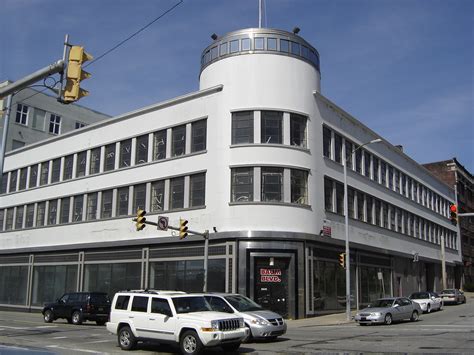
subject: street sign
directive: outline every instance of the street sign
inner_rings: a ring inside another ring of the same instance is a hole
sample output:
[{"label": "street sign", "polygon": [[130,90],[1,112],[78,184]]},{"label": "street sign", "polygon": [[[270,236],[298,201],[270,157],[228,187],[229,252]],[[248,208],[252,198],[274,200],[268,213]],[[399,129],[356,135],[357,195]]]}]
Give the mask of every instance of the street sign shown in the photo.
[{"label": "street sign", "polygon": [[164,216],[158,216],[158,224],[157,222],[158,229],[165,231],[169,230],[168,229],[169,222],[169,218]]}]

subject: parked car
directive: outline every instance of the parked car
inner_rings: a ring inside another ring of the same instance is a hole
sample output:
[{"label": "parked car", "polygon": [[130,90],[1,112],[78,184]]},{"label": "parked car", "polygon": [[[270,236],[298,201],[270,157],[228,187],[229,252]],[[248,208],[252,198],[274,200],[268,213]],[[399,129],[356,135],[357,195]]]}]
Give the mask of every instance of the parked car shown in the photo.
[{"label": "parked car", "polygon": [[412,321],[417,321],[422,312],[419,304],[410,300],[410,299],[403,297],[399,297],[395,298],[385,298],[379,299],[370,304],[365,308],[356,313],[355,321],[362,325],[382,323],[389,325],[394,321],[408,319]]},{"label": "parked car", "polygon": [[435,310],[442,310],[443,306],[443,301],[441,297],[437,293],[433,292],[415,292],[408,297],[414,302],[418,303],[420,306],[422,311],[428,313]]},{"label": "parked car", "polygon": [[286,333],[287,325],[282,316],[272,311],[263,308],[252,300],[242,295],[237,294],[213,293],[204,295],[213,310],[223,312],[230,313],[243,318],[246,326],[249,328],[249,335],[246,341],[256,338],[273,339]]},{"label": "parked car", "polygon": [[192,355],[201,353],[204,348],[219,346],[226,352],[236,351],[248,334],[242,317],[232,314],[213,311],[205,298],[201,295],[191,295],[180,292],[147,290],[141,291],[125,291],[116,293],[113,299],[110,320],[107,324],[107,330],[117,336],[119,346],[124,350],[132,350],[139,341],[151,339],[161,343],[178,344],[183,354]]},{"label": "parked car", "polygon": [[110,311],[110,300],[106,292],[75,292],[73,293],[66,293],[55,302],[44,305],[42,312],[45,322],[50,323],[57,319],[62,318],[67,320],[67,322],[77,325],[82,324],[83,321],[94,321],[99,325],[104,325],[108,319]]},{"label": "parked car", "polygon": [[441,298],[442,298],[444,303],[456,303],[454,304],[466,303],[466,298],[462,290],[456,289],[444,289],[440,294]]}]

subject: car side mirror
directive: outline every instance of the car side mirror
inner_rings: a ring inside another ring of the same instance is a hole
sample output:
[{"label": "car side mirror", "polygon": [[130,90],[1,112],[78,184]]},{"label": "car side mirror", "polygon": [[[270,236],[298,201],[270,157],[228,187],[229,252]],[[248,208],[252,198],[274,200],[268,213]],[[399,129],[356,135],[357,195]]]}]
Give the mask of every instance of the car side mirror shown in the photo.
[{"label": "car side mirror", "polygon": [[394,308],[399,307],[399,304],[394,304],[393,306]]}]

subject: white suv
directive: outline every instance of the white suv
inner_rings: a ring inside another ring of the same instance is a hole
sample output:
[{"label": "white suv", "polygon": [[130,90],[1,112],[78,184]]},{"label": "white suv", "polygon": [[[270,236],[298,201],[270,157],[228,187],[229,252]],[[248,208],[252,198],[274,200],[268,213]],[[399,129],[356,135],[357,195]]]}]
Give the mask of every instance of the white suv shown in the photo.
[{"label": "white suv", "polygon": [[212,311],[206,299],[201,295],[188,295],[181,292],[146,290],[138,290],[134,291],[125,291],[116,293],[113,299],[110,315],[110,320],[106,325],[109,332],[118,335],[118,343],[122,350],[133,350],[138,340],[152,339],[162,343],[179,344],[182,354],[199,354],[206,347],[220,346],[226,351],[236,351],[242,342],[248,335],[248,331],[245,327],[243,318],[220,312]]}]

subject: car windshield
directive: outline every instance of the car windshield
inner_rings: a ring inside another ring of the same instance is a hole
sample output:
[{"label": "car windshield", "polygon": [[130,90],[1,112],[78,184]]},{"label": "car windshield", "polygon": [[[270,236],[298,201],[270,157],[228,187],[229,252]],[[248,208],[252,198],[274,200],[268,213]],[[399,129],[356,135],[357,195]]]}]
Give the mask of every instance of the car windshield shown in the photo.
[{"label": "car windshield", "polygon": [[244,296],[238,295],[234,295],[230,296],[225,296],[225,298],[237,311],[241,312],[262,310],[263,308],[252,300]]},{"label": "car windshield", "polygon": [[107,294],[91,294],[90,297],[90,302],[93,303],[102,304],[106,304],[110,303],[110,300]]},{"label": "car windshield", "polygon": [[393,299],[380,299],[375,301],[367,308],[386,308],[391,307],[393,303]]},{"label": "car windshield", "polygon": [[447,290],[443,290],[442,293],[445,294],[454,294],[455,292],[455,290],[453,289],[445,289]]},{"label": "car windshield", "polygon": [[203,296],[190,296],[188,297],[173,297],[172,300],[175,307],[177,313],[188,313],[206,311],[210,311],[212,310],[209,304]]},{"label": "car windshield", "polygon": [[427,299],[429,298],[429,294],[424,292],[420,292],[416,293],[413,293],[410,297],[410,299]]}]

